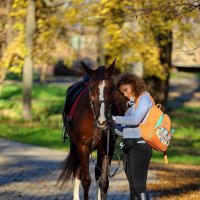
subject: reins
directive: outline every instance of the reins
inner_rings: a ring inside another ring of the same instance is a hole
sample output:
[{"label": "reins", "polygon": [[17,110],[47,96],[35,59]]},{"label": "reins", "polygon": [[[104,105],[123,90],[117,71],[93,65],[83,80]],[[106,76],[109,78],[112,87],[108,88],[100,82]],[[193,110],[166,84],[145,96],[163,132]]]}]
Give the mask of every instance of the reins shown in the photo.
[{"label": "reins", "polygon": [[[107,144],[106,155],[105,159],[106,159],[110,158],[108,157],[109,151],[109,147],[110,135],[110,131],[111,131],[114,137],[115,141],[115,145],[116,147],[116,143],[117,139],[114,132],[113,133],[112,128],[108,129],[107,130]],[[116,175],[120,173],[124,170],[124,167],[121,167],[123,168],[119,170],[120,166],[120,156],[119,156],[120,154],[118,153],[118,164],[116,168],[112,174],[110,173],[110,169],[108,175],[109,178],[113,178]],[[102,171],[102,169],[98,167],[94,159],[93,160],[92,152],[91,150],[90,157],[92,162],[99,171]]]},{"label": "reins", "polygon": [[[108,160],[109,158],[110,145],[109,147],[110,139],[110,132],[113,134],[115,142],[115,146],[114,149],[116,147],[116,143],[117,139],[115,135],[115,133],[111,124],[111,116],[112,104],[113,103],[109,104],[108,113],[109,123],[107,123],[104,129],[98,127],[97,122],[98,119],[97,118],[93,103],[92,104],[91,97],[90,88],[88,88],[89,90],[89,98],[93,115],[94,119],[94,126],[101,131],[107,131],[107,137],[106,152],[105,159]],[[102,170],[97,164],[93,158],[92,153],[93,149],[93,145],[95,138],[95,134],[94,136],[90,138],[85,141],[83,139],[83,143],[88,151],[89,153],[90,151],[87,143],[92,140],[92,146],[90,155],[91,159],[97,169],[101,172],[102,172]],[[123,168],[120,170],[119,171],[120,165],[120,155],[118,152],[118,165],[112,174],[110,172],[110,167],[108,167],[108,177],[111,178],[120,173],[125,169]],[[64,125],[62,131],[62,136],[63,142],[69,137],[66,137],[66,128]],[[77,98],[75,103],[77,104],[78,101],[80,97],[84,93],[86,88],[85,88]],[[107,102],[104,100],[99,100],[99,103],[102,104],[102,103],[106,104]],[[105,77],[102,79],[113,79],[110,77]],[[93,80],[94,81],[96,80],[92,79],[89,81]],[[102,78],[102,77],[103,76],[99,77]]]},{"label": "reins", "polygon": [[[108,161],[109,155],[108,157],[110,148],[109,146],[110,140],[110,131],[111,131],[114,137],[115,141],[115,145],[116,147],[116,143],[117,139],[115,135],[115,133],[111,124],[112,123],[107,123],[107,125],[103,130],[107,129],[107,135],[106,154],[105,159],[107,159]],[[110,172],[110,166],[109,168],[108,177],[110,177],[111,178],[120,173],[124,170],[124,166],[121,170],[119,170],[120,164],[120,157],[118,152],[118,165],[117,167],[111,175]],[[91,100],[91,96],[90,89],[89,90],[90,105],[91,104],[92,111],[94,118],[94,126],[101,130],[98,126],[97,123],[97,118],[93,104]],[[92,156],[92,152],[91,150],[90,157],[91,155],[91,160],[94,164],[96,168],[100,171],[102,171],[103,170],[99,168],[95,162]],[[108,114],[108,118],[112,119],[111,118],[111,114],[112,104],[110,104],[109,107]],[[99,100],[100,103],[106,103],[106,101],[104,100]],[[110,77],[104,77],[104,79],[113,79]],[[86,140],[85,146],[87,147],[87,142]],[[93,142],[92,144],[92,150],[93,148]],[[90,138],[93,139],[94,142],[94,138]],[[109,121],[111,121],[110,119]]]}]

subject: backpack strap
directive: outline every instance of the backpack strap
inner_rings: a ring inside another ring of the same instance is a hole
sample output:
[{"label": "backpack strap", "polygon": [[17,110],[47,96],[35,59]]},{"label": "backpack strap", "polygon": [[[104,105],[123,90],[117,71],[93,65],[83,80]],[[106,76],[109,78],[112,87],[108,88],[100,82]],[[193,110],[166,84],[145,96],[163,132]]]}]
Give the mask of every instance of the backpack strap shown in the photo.
[{"label": "backpack strap", "polygon": [[152,96],[149,94],[149,96],[152,102],[152,105],[155,106],[155,102]]},{"label": "backpack strap", "polygon": [[155,106],[155,102],[151,95],[147,92],[143,93],[137,98],[135,105],[135,110],[138,106],[139,100],[142,95],[147,94],[149,96],[153,106]]},{"label": "backpack strap", "polygon": [[167,164],[168,164],[168,160],[167,153],[165,150],[164,155],[164,163]]}]

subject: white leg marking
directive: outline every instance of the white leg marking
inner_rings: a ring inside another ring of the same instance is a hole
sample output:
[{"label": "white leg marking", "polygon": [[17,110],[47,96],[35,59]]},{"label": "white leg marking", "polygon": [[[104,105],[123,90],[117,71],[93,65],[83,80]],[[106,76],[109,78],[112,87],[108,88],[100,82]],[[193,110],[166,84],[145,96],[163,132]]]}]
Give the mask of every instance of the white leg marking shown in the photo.
[{"label": "white leg marking", "polygon": [[80,200],[79,195],[79,188],[81,181],[77,178],[75,178],[74,185],[73,196],[73,200]]},{"label": "white leg marking", "polygon": [[[105,114],[105,105],[106,104],[102,103],[100,109],[100,115],[98,119],[98,120],[100,123],[101,124],[106,121]],[[99,88],[99,100],[102,101],[104,100],[104,93],[105,81],[101,81],[103,82],[98,86]]]},{"label": "white leg marking", "polygon": [[97,180],[96,183],[96,200],[101,200],[101,197],[99,185],[99,180]]}]

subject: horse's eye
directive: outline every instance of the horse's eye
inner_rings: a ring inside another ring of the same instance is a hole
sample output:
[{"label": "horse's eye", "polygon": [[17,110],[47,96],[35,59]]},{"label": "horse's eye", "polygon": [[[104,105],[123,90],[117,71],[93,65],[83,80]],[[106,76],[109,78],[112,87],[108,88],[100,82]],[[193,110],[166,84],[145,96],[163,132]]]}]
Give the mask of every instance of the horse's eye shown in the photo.
[{"label": "horse's eye", "polygon": [[90,91],[93,91],[94,89],[94,87],[90,87]]}]

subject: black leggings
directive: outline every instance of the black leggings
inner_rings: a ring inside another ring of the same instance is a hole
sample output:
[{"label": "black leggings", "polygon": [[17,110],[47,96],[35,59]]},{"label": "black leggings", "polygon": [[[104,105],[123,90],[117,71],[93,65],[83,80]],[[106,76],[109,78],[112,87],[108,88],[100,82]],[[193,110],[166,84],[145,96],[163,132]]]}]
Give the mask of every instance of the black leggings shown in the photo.
[{"label": "black leggings", "polygon": [[[124,156],[124,166],[126,175],[129,183],[130,191],[132,193],[138,194],[142,193],[146,191],[146,186],[147,174],[149,165],[152,155],[152,148],[146,143],[136,143],[129,149],[123,150]],[[125,141],[124,143],[123,141],[124,145],[126,145]]]}]

